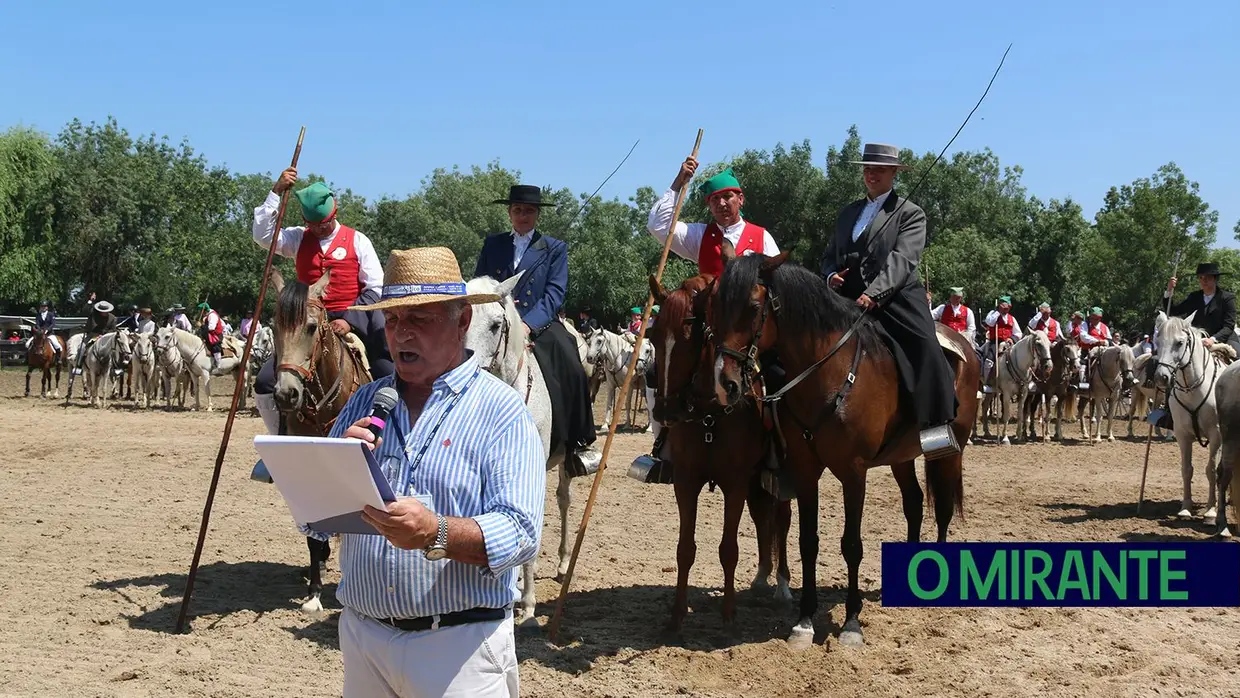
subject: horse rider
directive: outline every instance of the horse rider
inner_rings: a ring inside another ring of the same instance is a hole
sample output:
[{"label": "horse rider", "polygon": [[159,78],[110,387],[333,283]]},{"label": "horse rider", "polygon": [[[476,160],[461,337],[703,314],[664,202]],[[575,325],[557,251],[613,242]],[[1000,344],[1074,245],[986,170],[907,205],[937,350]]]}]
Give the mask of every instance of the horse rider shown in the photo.
[{"label": "horse rider", "polygon": [[984,385],[987,392],[991,392],[1000,347],[1004,345],[1009,346],[1023,337],[1023,333],[1019,324],[1011,313],[1012,297],[1005,295],[997,299],[996,308],[990,311],[983,322],[987,337],[983,352],[983,358],[985,363],[984,376]]},{"label": "horse rider", "polygon": [[171,317],[171,326],[175,328],[188,332],[193,332],[193,328],[186,314],[186,308],[180,304],[176,304],[170,309]]},{"label": "horse rider", "polygon": [[115,331],[117,327],[117,319],[113,312],[114,306],[107,301],[93,301],[91,305],[91,312],[87,317],[83,332],[83,338],[76,361],[76,365],[73,371],[74,375],[81,375],[82,367],[89,347],[99,336]]},{"label": "horse rider", "polygon": [[928,460],[962,452],[951,428],[958,408],[953,372],[937,339],[934,323],[917,270],[926,242],[926,217],[921,207],[894,192],[893,186],[897,173],[907,167],[898,160],[898,148],[889,144],[865,144],[861,160],[851,163],[862,165],[866,196],[841,209],[836,221],[835,236],[825,255],[822,271],[830,286],[865,310],[873,313],[888,336],[902,391],[910,399],[918,425],[923,453]]},{"label": "horse rider", "polygon": [[933,319],[959,332],[967,338],[970,344],[976,349],[976,329],[975,316],[972,309],[963,304],[963,287],[950,287],[949,292],[949,301],[934,308],[930,313]]},{"label": "horse rider", "polygon": [[[51,309],[49,301],[41,299],[35,319],[35,328],[43,332],[53,348],[54,356],[54,361],[58,362],[62,349],[59,337],[54,334],[56,319],[56,313]],[[33,337],[26,341],[27,350],[33,341]]]},{"label": "horse rider", "polygon": [[[322,298],[332,329],[341,336],[352,332],[359,337],[365,347],[372,378],[376,379],[393,373],[393,365],[384,334],[383,316],[379,311],[349,310],[351,306],[369,305],[379,301],[383,283],[383,269],[372,243],[366,235],[339,222],[336,199],[330,189],[322,183],[315,183],[294,193],[299,202],[305,226],[284,227],[278,234],[277,254],[294,259],[298,282],[310,285],[318,281],[325,271],[330,271],[330,278]],[[277,178],[263,203],[255,209],[252,236],[256,244],[265,249],[270,247],[282,194],[297,182],[297,168],[289,167]],[[255,403],[270,433],[279,433],[279,413],[273,396],[276,382],[274,355],[263,365],[255,379]]]},{"label": "horse rider", "polygon": [[225,331],[224,323],[217,312],[205,301],[196,306],[200,312],[199,329],[198,333],[205,343],[211,358],[211,370],[213,374],[217,371],[222,357],[222,342]]},{"label": "horse rider", "polygon": [[[248,337],[251,325],[254,321],[252,310],[246,310],[239,325],[238,332],[239,336],[243,338]],[[255,329],[256,333],[261,329],[261,322],[258,322],[259,326]]]},{"label": "horse rider", "polygon": [[1061,334],[1059,322],[1052,315],[1051,305],[1046,300],[1038,306],[1038,313],[1033,316],[1028,324],[1028,328],[1032,331],[1044,331],[1052,344],[1058,340]]},{"label": "horse rider", "polygon": [[491,202],[508,208],[511,230],[486,236],[475,267],[474,277],[488,276],[501,282],[520,274],[520,278],[512,292],[512,297],[546,382],[552,405],[552,449],[563,443],[567,453],[574,454],[585,472],[593,472],[602,457],[592,446],[596,438],[587,376],[581,362],[576,342],[556,316],[564,301],[568,285],[567,243],[536,230],[541,208],[556,206],[553,202],[543,201],[540,186],[518,184],[510,187],[508,197]]},{"label": "horse rider", "polygon": [[[679,220],[671,233],[670,251],[697,265],[699,274],[707,274],[719,279],[724,269],[723,243],[728,241],[737,256],[752,254],[778,255],[780,251],[770,231],[743,218],[744,192],[732,169],[728,168],[700,184],[695,193],[701,195],[708,207],[712,220],[708,223],[687,223]],[[647,229],[650,235],[662,243],[666,243],[678,193],[694,178],[699,162],[691,155],[684,161],[670,186],[654,204],[649,214]],[[759,357],[766,391],[772,392],[782,386],[784,375],[773,352],[768,352]],[[657,394],[657,362],[652,362],[647,372],[647,402],[652,405]],[[657,444],[662,425],[656,422],[652,427]],[[640,317],[641,308],[634,308],[635,313]]]},{"label": "horse rider", "polygon": [[1112,337],[1110,329],[1102,320],[1103,312],[1099,306],[1091,307],[1088,319],[1083,323],[1077,336],[1078,344],[1086,355],[1086,360],[1081,362],[1080,375],[1080,389],[1087,389],[1089,371],[1097,357],[1099,347],[1106,348],[1110,343]]},{"label": "horse rider", "polygon": [[136,304],[129,306],[128,313],[125,318],[118,321],[117,328],[127,330],[134,333],[138,332],[140,324],[140,317],[139,308]]},{"label": "horse rider", "polygon": [[[1240,352],[1240,337],[1235,333],[1236,317],[1236,295],[1232,292],[1218,287],[1219,277],[1223,274],[1216,263],[1207,262],[1198,264],[1196,272],[1199,287],[1178,303],[1171,306],[1169,316],[1183,318],[1193,314],[1192,326],[1208,333],[1208,337],[1203,338],[1203,343],[1208,349],[1217,343],[1225,343]],[[1157,362],[1148,360],[1146,370],[1146,384],[1152,386]],[[1164,293],[1164,299],[1171,299],[1178,279],[1172,276]]]},{"label": "horse rider", "polygon": [[147,307],[141,307],[139,311],[138,327],[137,332],[147,334],[153,334],[157,329],[152,316],[152,309]]}]

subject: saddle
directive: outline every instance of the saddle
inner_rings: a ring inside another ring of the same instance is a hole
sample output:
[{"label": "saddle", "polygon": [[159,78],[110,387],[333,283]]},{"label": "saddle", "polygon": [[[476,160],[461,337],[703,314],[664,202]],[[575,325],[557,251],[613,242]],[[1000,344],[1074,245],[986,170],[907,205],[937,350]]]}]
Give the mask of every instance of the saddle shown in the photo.
[{"label": "saddle", "polygon": [[1211,354],[1225,365],[1229,365],[1237,359],[1237,353],[1235,348],[1228,344],[1219,342],[1213,345],[1210,349]]}]

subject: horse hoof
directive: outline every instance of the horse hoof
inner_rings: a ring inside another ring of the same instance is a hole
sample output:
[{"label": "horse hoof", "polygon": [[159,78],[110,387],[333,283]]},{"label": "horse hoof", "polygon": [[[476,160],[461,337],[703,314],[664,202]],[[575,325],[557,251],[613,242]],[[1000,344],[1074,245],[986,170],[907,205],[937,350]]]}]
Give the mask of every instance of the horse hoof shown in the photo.
[{"label": "horse hoof", "polygon": [[324,610],[320,599],[317,594],[301,605],[300,609],[303,612],[311,614],[320,613]]},{"label": "horse hoof", "polygon": [[840,645],[848,647],[859,647],[864,646],[864,642],[862,633],[854,631],[842,631],[839,636],[839,641]]},{"label": "horse hoof", "polygon": [[793,603],[793,596],[787,581],[780,579],[773,594],[775,600],[780,603],[785,605]]},{"label": "horse hoof", "polygon": [[801,652],[809,649],[813,644],[814,632],[812,627],[808,627],[794,626],[787,641],[789,649],[795,652]]},{"label": "horse hoof", "polygon": [[1228,527],[1225,526],[1216,532],[1215,537],[1222,539],[1228,539],[1232,537],[1230,530]]},{"label": "horse hoof", "polygon": [[1193,517],[1191,510],[1187,508],[1184,508],[1178,512],[1176,516],[1181,519],[1192,519]]},{"label": "horse hoof", "polygon": [[1011,445],[1011,441],[1008,437],[1004,437],[1001,442],[1001,445]]}]

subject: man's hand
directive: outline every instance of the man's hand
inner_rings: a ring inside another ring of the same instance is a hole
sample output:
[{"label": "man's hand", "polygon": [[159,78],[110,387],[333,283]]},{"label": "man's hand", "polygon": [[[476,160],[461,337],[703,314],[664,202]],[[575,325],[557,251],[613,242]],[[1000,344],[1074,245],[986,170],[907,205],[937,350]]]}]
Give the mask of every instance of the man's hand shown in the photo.
[{"label": "man's hand", "polygon": [[678,191],[693,178],[698,166],[698,160],[691,155],[683,162],[676,178],[673,183],[672,188],[674,191]]},{"label": "man's hand", "polygon": [[438,518],[415,498],[402,498],[387,504],[387,511],[380,510],[368,505],[363,508],[363,519],[372,526],[395,547],[406,550],[417,550],[424,549],[433,543],[438,533]]},{"label": "man's hand", "polygon": [[1202,339],[1203,346],[1208,349],[1212,347],[1216,342],[1212,337],[1207,337]]},{"label": "man's hand", "polygon": [[343,336],[352,331],[351,327],[347,321],[340,318],[330,320],[330,326],[337,335]]},{"label": "man's hand", "polygon": [[848,269],[841,272],[833,273],[828,279],[829,286],[833,289],[838,289],[845,283],[844,275],[848,274]]},{"label": "man's hand", "polygon": [[363,441],[372,452],[381,446],[382,441],[382,437],[376,438],[367,428],[371,423],[371,416],[366,416],[356,421],[347,429],[343,435],[344,438],[354,438]]},{"label": "man's hand", "polygon": [[298,177],[296,167],[289,167],[282,172],[273,185],[272,191],[278,195],[282,194],[296,183]]},{"label": "man's hand", "polygon": [[1174,291],[1178,279],[1174,276],[1169,279],[1167,288],[1167,292],[1170,293]]},{"label": "man's hand", "polygon": [[866,294],[863,293],[856,301],[856,304],[867,311],[877,307],[877,303]]}]

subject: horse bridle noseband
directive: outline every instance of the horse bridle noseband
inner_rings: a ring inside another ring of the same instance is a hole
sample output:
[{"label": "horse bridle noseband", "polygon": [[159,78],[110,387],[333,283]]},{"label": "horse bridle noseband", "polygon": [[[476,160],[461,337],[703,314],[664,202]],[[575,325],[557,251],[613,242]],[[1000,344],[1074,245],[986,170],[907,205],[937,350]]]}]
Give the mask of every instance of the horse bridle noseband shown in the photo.
[{"label": "horse bridle noseband", "polygon": [[[1196,352],[1195,348],[1201,342],[1188,341],[1189,347],[1181,352],[1182,362],[1177,359],[1176,364],[1169,364],[1157,359],[1156,367],[1167,367],[1172,373],[1170,389],[1167,397],[1174,397],[1177,403],[1189,413],[1194,433],[1195,440],[1203,447],[1208,447],[1208,440],[1203,440],[1201,436],[1198,415],[1201,409],[1212,394],[1218,375],[1218,361],[1207,354],[1205,358],[1212,366],[1210,387],[1205,392],[1201,400],[1195,408],[1190,408],[1176,395],[1177,391],[1187,394],[1204,384],[1206,378],[1204,369],[1200,378],[1191,385],[1177,386],[1176,376],[1186,371],[1193,363],[1193,358]],[[1203,344],[1202,351],[1207,351]]]},{"label": "horse bridle noseband", "polygon": [[325,307],[320,300],[309,299],[307,313],[313,310],[323,311],[324,321],[317,324],[311,351],[305,365],[283,362],[277,365],[276,370],[293,372],[301,378],[306,388],[308,396],[312,399],[315,391],[319,392],[321,397],[313,402],[307,401],[294,413],[299,422],[313,421],[321,432],[326,432],[334,424],[336,416],[325,424],[319,422],[319,416],[324,407],[330,404],[340,395],[342,386],[345,360],[345,355],[349,350],[338,338],[339,350],[337,375],[331,386],[324,389],[318,377],[318,373],[315,369],[320,359],[326,357],[330,350],[324,338],[326,332],[334,332],[326,318]]}]

